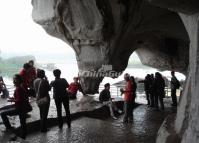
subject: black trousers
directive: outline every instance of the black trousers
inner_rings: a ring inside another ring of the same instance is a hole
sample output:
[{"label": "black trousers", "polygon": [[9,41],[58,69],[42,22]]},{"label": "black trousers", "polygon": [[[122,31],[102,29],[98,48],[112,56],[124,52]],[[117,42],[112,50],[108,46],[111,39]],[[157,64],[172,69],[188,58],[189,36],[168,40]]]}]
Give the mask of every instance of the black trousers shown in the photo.
[{"label": "black trousers", "polygon": [[155,99],[154,95],[155,96],[154,92],[151,91],[149,97],[150,95],[150,106],[153,107],[154,107],[154,106],[155,102],[154,104],[155,100]]},{"label": "black trousers", "polygon": [[160,105],[162,110],[164,110],[163,96],[164,95],[155,95],[155,106],[158,110],[159,106],[158,101],[159,99]]},{"label": "black trousers", "polygon": [[19,111],[13,106],[9,106],[11,107],[1,112],[1,117],[4,124],[7,129],[11,129],[11,126],[7,116],[14,116],[18,115],[20,120],[21,130],[21,137],[24,138],[26,137],[27,133],[26,117],[26,113]]},{"label": "black trousers", "polygon": [[49,102],[39,107],[40,113],[40,123],[41,131],[43,131],[47,130],[47,118],[49,110],[50,103],[50,99]]},{"label": "black trousers", "polygon": [[147,105],[151,105],[150,98],[150,92],[149,91],[145,91],[147,101]]},{"label": "black trousers", "polygon": [[[132,96],[131,106],[130,104],[131,111],[129,113],[131,117],[133,117],[133,111],[135,107],[135,101],[136,95],[134,93]],[[130,114],[131,112],[132,114]]]},{"label": "black trousers", "polygon": [[128,120],[132,120],[133,116],[132,109],[132,103],[133,102],[129,101],[130,102],[124,101],[124,115],[123,122],[128,122]]},{"label": "black trousers", "polygon": [[177,105],[177,100],[176,93],[176,89],[171,89],[171,94],[173,105]]},{"label": "black trousers", "polygon": [[57,115],[59,126],[60,127],[64,126],[63,125],[62,110],[62,104],[63,104],[66,114],[66,119],[68,127],[72,126],[71,125],[71,117],[69,105],[69,100],[68,98],[64,98],[62,99],[55,99],[55,103],[57,110]]}]

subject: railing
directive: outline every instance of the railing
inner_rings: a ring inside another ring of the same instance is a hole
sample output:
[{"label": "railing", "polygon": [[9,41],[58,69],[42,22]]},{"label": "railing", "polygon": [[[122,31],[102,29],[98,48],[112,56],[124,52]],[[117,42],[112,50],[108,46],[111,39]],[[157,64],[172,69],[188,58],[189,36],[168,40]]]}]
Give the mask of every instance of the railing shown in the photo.
[{"label": "railing", "polygon": [[[120,90],[120,89],[125,87],[125,85],[115,86],[116,85],[111,85],[110,88],[111,95],[114,97],[117,97],[121,95]],[[136,90],[137,95],[140,95],[145,94],[144,89],[144,83],[139,83],[138,81],[137,86],[137,92]],[[168,97],[166,98],[170,97],[171,90],[170,87],[170,83],[167,83],[165,87],[165,97]],[[6,85],[8,92],[9,90],[9,95],[12,96],[14,92],[14,85]],[[104,89],[104,85],[100,84],[99,88],[99,92],[100,92]],[[50,96],[52,93],[52,91],[50,91]]]},{"label": "railing", "polygon": [[[120,89],[125,87],[125,85],[116,86],[114,85],[110,85],[110,91],[112,96],[117,97],[121,95],[120,90]],[[137,86],[136,94],[138,95],[142,95],[145,94],[144,85],[144,83],[139,83],[138,81]],[[171,83],[167,82],[165,88],[165,97],[168,98],[172,95],[171,94],[170,84]],[[99,88],[99,92],[100,92],[104,89],[104,85],[100,84]]]},{"label": "railing", "polygon": [[[125,85],[121,85],[117,86],[113,85],[110,85],[110,92],[112,96],[117,97],[121,95],[120,90],[120,89],[125,87]],[[144,84],[142,83],[138,83],[137,86],[137,91],[136,89],[137,94],[143,94],[144,90]],[[100,84],[99,88],[99,92],[100,92],[104,89],[104,85]]]}]

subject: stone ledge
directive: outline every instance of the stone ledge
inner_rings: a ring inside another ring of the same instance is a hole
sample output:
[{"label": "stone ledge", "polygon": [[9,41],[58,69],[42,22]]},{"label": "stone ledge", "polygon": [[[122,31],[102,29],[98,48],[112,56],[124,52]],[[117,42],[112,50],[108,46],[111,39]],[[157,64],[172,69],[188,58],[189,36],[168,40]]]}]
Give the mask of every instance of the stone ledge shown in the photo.
[{"label": "stone ledge", "polygon": [[174,114],[168,115],[168,116],[164,121],[159,130],[157,136],[156,143],[179,143],[181,142],[181,138],[179,136],[176,132],[175,129],[175,125],[176,113],[172,113]]}]

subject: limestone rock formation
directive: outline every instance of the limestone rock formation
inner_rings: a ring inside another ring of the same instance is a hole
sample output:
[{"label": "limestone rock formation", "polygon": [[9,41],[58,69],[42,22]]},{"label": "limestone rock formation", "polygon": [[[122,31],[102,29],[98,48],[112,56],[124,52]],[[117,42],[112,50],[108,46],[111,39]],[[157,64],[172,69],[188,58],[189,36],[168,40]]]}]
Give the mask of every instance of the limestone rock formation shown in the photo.
[{"label": "limestone rock formation", "polygon": [[[178,71],[187,72],[188,62],[189,38],[184,26],[178,14],[174,12],[151,5],[149,2],[142,0],[132,0],[134,1],[126,0],[32,0],[33,10],[32,16],[35,22],[39,24],[51,35],[63,40],[71,46],[75,51],[78,63],[78,67],[81,72],[88,71],[98,71],[104,65],[112,65],[112,71],[121,72],[126,68],[130,54],[136,50],[143,64],[146,64],[163,70],[168,69],[174,69]],[[98,89],[98,85],[104,77],[92,78],[94,77],[83,77],[80,79],[86,93],[96,93]],[[157,63],[156,61],[163,61]]]},{"label": "limestone rock formation", "polygon": [[[126,68],[129,57],[135,50],[138,54],[142,63],[163,70],[174,70],[187,74],[187,79],[178,109],[176,120],[173,128],[180,141],[184,143],[190,142],[195,143],[199,142],[199,100],[198,96],[199,90],[199,33],[199,0],[32,0],[33,10],[32,16],[35,22],[41,25],[46,31],[49,34],[63,40],[73,48],[75,52],[79,70],[81,72],[97,72],[101,70],[103,65],[110,65],[113,67],[106,72],[112,70],[116,72],[121,72]],[[81,82],[86,93],[97,93],[99,84],[104,77],[89,77],[81,76]],[[165,131],[161,127],[158,137],[157,142],[171,142],[169,131],[165,138]]]}]

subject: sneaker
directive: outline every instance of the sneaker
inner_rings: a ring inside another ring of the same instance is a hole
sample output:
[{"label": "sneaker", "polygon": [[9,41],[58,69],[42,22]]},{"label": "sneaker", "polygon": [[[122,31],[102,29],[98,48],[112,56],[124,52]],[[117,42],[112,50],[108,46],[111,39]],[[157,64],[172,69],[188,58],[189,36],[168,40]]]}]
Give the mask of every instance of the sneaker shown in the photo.
[{"label": "sneaker", "polygon": [[8,140],[11,142],[15,142],[17,140],[17,136],[13,135],[15,136],[13,136]]},{"label": "sneaker", "polygon": [[112,115],[112,119],[117,120],[117,117],[113,116]]},{"label": "sneaker", "polygon": [[121,115],[122,111],[123,110],[118,110],[118,114],[119,112]]},{"label": "sneaker", "polygon": [[129,122],[133,122],[133,116],[128,119]]},{"label": "sneaker", "polygon": [[128,123],[128,120],[123,120],[123,123],[126,124]]},{"label": "sneaker", "polygon": [[71,124],[67,124],[68,128],[70,129],[71,128]]},{"label": "sneaker", "polygon": [[171,104],[171,106],[176,107],[178,105],[176,104]]},{"label": "sneaker", "polygon": [[13,127],[8,127],[10,128],[6,128],[3,132],[12,132],[16,129]]},{"label": "sneaker", "polygon": [[20,137],[25,140],[26,139],[26,135],[21,135]]},{"label": "sneaker", "polygon": [[44,133],[48,132],[50,130],[48,129],[42,129],[41,132]]},{"label": "sneaker", "polygon": [[159,108],[155,108],[154,111],[160,111]]},{"label": "sneaker", "polygon": [[59,125],[59,129],[62,129],[63,127],[63,125]]}]

